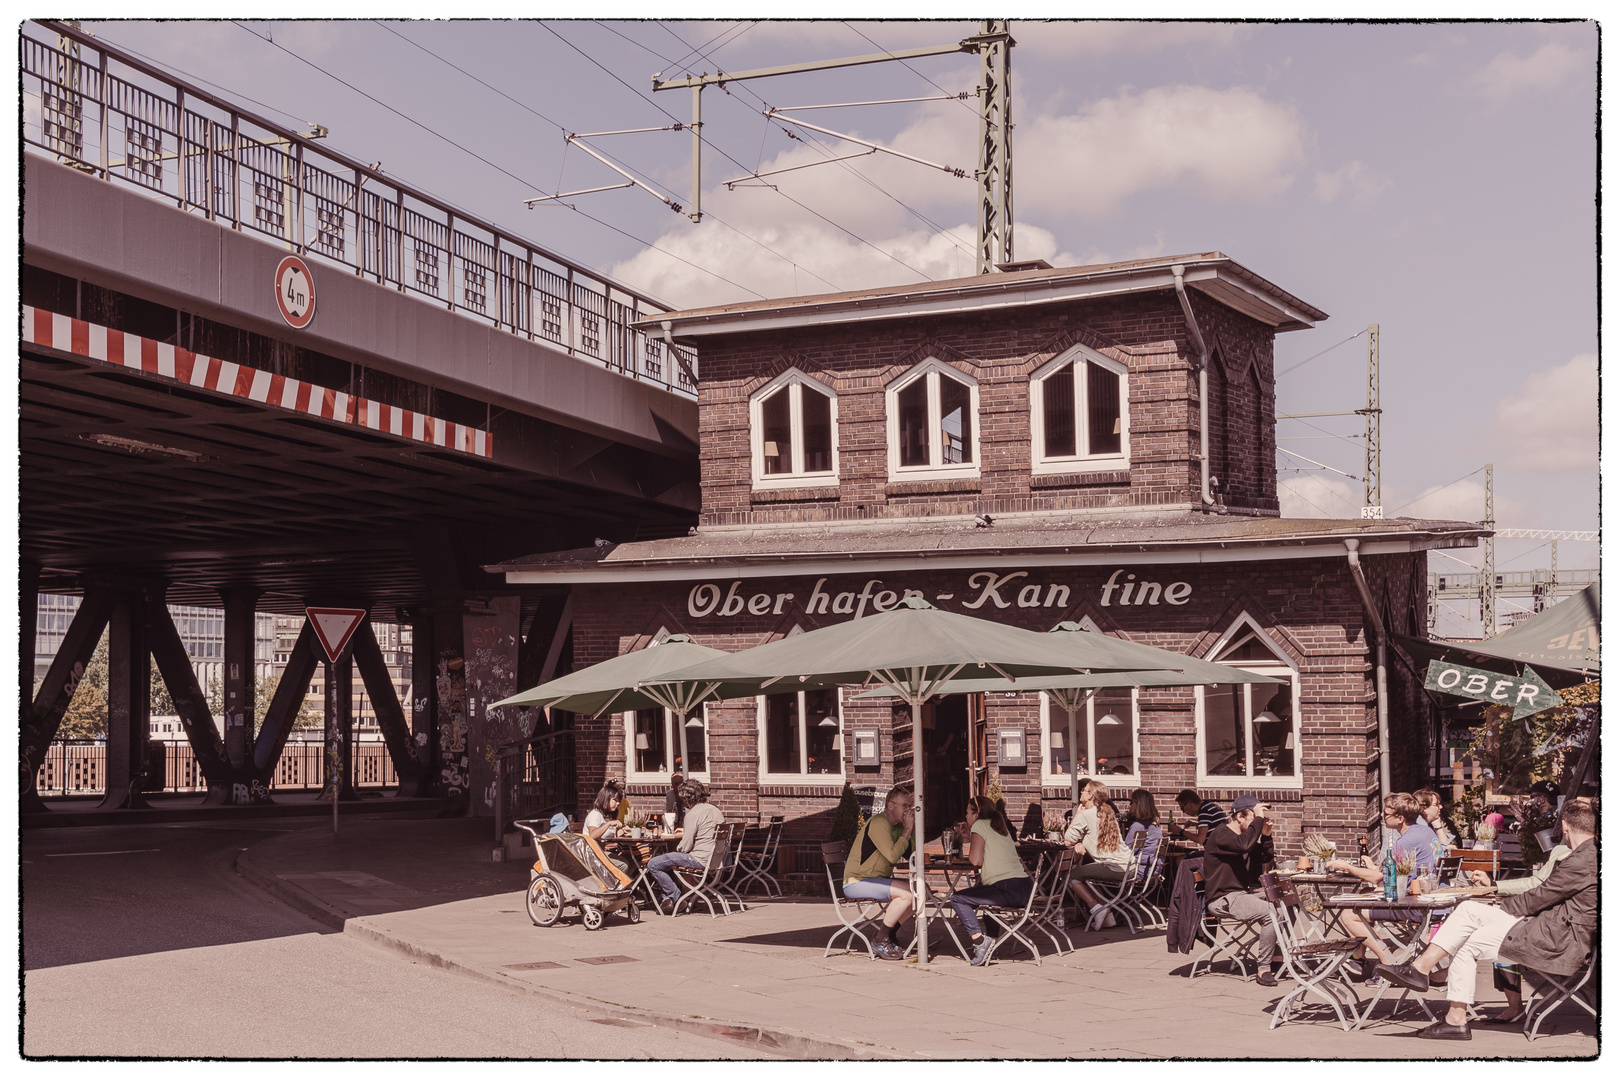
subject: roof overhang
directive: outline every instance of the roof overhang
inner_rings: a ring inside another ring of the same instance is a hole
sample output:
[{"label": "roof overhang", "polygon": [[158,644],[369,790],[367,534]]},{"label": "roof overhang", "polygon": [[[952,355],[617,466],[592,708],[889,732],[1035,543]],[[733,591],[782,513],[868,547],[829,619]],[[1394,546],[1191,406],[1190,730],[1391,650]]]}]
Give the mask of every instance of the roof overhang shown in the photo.
[{"label": "roof overhang", "polygon": [[729,333],[755,332],[902,318],[971,313],[1174,289],[1173,266],[1183,266],[1186,283],[1221,304],[1281,331],[1309,328],[1329,316],[1283,290],[1219,252],[1085,267],[989,274],[949,281],[670,312],[635,325],[652,333],[662,329],[689,340]]}]

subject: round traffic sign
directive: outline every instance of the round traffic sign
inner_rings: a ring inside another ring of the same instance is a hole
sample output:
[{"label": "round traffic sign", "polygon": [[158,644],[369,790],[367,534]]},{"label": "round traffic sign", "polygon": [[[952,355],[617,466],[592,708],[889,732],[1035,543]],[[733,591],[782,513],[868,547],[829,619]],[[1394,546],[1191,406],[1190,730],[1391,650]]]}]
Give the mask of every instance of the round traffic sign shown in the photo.
[{"label": "round traffic sign", "polygon": [[306,328],[312,320],[315,312],[315,294],[312,275],[306,263],[296,256],[286,256],[278,265],[275,276],[275,292],[278,309],[286,322],[294,328]]}]

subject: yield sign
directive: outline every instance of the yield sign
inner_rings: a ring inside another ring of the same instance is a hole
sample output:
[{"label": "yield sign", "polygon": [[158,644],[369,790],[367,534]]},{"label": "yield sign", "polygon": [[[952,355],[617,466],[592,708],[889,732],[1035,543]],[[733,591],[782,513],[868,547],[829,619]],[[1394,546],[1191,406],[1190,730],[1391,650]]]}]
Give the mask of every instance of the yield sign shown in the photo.
[{"label": "yield sign", "polygon": [[319,607],[306,607],[306,613],[329,661],[335,663],[349,643],[358,627],[368,614],[367,609]]}]

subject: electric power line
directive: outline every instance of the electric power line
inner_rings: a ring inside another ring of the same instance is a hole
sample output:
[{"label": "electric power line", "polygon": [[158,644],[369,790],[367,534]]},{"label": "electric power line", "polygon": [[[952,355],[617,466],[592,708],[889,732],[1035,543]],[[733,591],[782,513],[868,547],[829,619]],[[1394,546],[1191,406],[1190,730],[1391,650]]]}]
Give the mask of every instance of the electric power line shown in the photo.
[{"label": "electric power line", "polygon": [[[892,52],[852,25],[846,20],[841,20],[842,24],[879,50],[892,56]],[[908,61],[900,60],[901,64],[928,84],[944,94],[951,95],[949,92],[912,66]],[[957,101],[960,105],[974,115],[977,120],[979,115],[977,111],[967,106],[965,102]]]},{"label": "electric power line", "polygon": [[1315,360],[1341,346],[1365,334],[1367,330],[1363,329],[1317,353],[1277,373],[1275,378],[1279,378]]},{"label": "electric power line", "polygon": [[1402,509],[1443,489],[1454,485],[1482,471],[1486,467],[1482,466],[1470,472],[1438,487],[1432,489],[1394,508],[1394,510],[1388,512],[1389,516],[1394,516],[1394,511]]}]

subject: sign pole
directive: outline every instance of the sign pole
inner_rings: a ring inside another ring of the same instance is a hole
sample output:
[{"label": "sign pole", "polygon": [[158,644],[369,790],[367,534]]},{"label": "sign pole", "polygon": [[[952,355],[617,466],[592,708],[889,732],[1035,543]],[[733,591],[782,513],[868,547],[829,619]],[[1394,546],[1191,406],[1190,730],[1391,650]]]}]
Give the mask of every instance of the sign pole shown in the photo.
[{"label": "sign pole", "polygon": [[[346,766],[349,758],[345,751],[345,732],[351,712],[348,696],[352,674],[349,662],[339,663],[359,626],[368,616],[367,608],[306,607],[306,615],[327,659],[326,678],[327,769],[333,805],[332,826],[335,838],[339,829],[339,804],[344,787],[349,778]],[[344,697],[339,698],[340,678]]]}]

